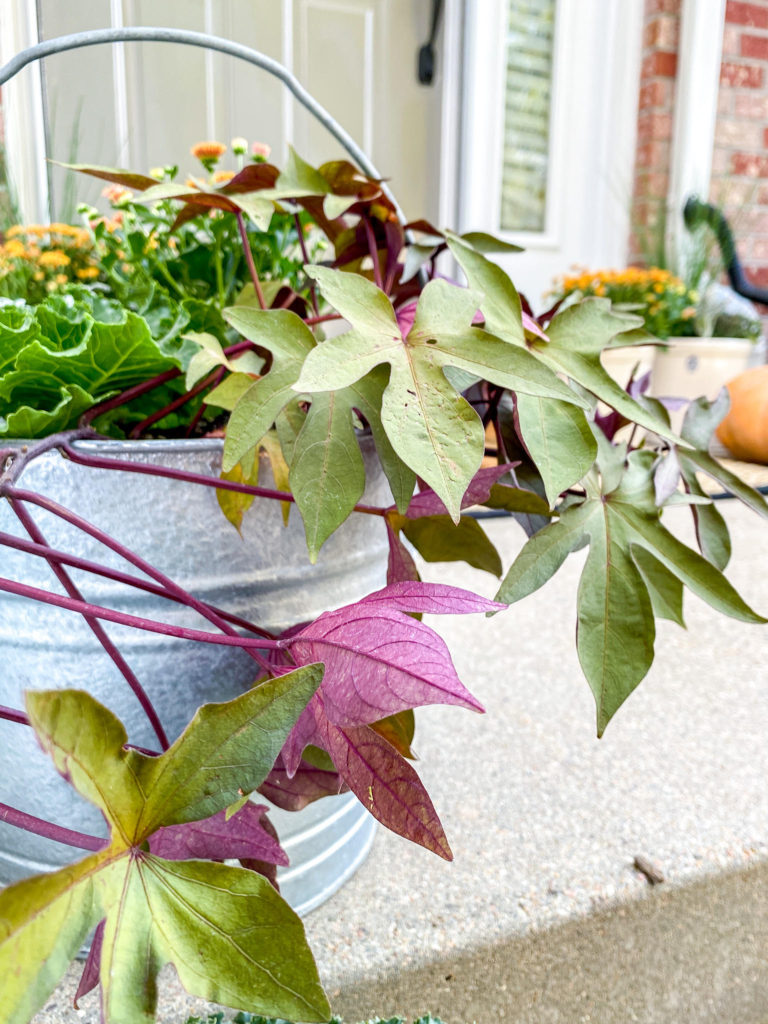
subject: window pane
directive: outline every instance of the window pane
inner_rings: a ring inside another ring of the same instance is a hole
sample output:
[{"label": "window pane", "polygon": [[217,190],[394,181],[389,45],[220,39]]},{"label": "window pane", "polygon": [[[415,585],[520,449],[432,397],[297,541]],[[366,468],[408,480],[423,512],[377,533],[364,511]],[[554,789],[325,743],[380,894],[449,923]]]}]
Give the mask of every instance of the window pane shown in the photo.
[{"label": "window pane", "polygon": [[546,219],[546,195],[548,168],[553,44],[556,0],[508,0],[504,130],[501,208],[501,228],[512,231],[544,231]]}]

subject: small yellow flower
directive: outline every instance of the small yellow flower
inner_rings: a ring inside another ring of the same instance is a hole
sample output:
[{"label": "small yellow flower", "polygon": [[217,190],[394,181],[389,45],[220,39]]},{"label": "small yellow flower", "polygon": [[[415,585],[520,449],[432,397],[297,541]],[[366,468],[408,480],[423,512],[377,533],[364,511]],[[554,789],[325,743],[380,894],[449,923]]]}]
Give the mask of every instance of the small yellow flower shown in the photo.
[{"label": "small yellow flower", "polygon": [[68,278],[66,274],[61,273],[54,276],[54,280],[56,284],[60,286],[65,284],[68,282]]},{"label": "small yellow flower", "polygon": [[156,180],[162,181],[165,176],[165,169],[161,166],[151,168],[148,175]]},{"label": "small yellow flower", "polygon": [[3,254],[7,257],[13,259],[23,259],[26,255],[26,249],[24,243],[17,238],[11,238],[3,247]]},{"label": "small yellow flower", "polygon": [[25,228],[18,224],[12,226],[6,231],[5,236],[8,240],[16,237],[21,234],[25,234]]},{"label": "small yellow flower", "polygon": [[41,266],[51,268],[55,268],[68,266],[71,262],[70,256],[60,250],[53,249],[45,252],[40,255],[38,261]]},{"label": "small yellow flower", "polygon": [[77,278],[81,280],[93,280],[99,276],[99,269],[95,266],[89,266],[78,269],[76,273]]},{"label": "small yellow flower", "polygon": [[681,313],[681,319],[688,320],[694,318],[696,315],[696,308],[693,306],[687,306]]},{"label": "small yellow flower", "polygon": [[231,180],[235,175],[233,171],[221,170],[214,173],[212,177],[212,182],[215,184],[225,184]]}]

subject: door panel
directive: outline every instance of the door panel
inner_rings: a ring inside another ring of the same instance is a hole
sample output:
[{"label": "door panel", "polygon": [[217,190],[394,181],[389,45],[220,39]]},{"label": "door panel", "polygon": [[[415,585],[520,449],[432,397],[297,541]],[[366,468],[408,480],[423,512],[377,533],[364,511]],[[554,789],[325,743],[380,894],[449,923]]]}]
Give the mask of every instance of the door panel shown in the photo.
[{"label": "door panel", "polygon": [[[88,28],[128,25],[158,25],[185,28],[233,39],[284,63],[371,156],[409,216],[437,217],[441,107],[440,60],[436,85],[425,87],[416,80],[416,54],[429,32],[431,5],[422,0],[165,0],[161,5],[149,0],[38,0],[42,39]],[[271,145],[276,161],[283,162],[289,141],[311,162],[343,156],[340,146],[305,114],[277,79],[241,61],[195,48],[161,43],[128,43],[117,46],[99,46],[47,58],[44,78],[52,110],[49,155],[55,160],[121,165],[145,170],[164,163],[178,163],[183,171],[194,169],[188,148],[197,140],[213,137],[228,142],[236,134]],[[65,177],[58,169],[53,174],[54,215],[61,217]],[[93,201],[100,193],[100,185],[77,180],[77,198]],[[2,6],[19,0],[0,0]]]}]

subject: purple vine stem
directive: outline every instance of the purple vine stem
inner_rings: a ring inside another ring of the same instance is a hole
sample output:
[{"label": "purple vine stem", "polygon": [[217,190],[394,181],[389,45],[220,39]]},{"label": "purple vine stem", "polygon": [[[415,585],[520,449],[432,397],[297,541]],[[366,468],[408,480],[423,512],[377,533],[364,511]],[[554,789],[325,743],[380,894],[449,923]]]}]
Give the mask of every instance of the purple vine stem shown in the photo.
[{"label": "purple vine stem", "polygon": [[0,705],[0,719],[7,720],[19,724],[31,726],[31,723],[28,716],[25,712],[2,705]]},{"label": "purple vine stem", "polygon": [[183,639],[220,645],[241,647],[247,650],[256,647],[275,649],[281,649],[280,642],[261,638],[245,638],[238,635],[220,634],[184,627],[176,626],[155,620],[116,611],[99,605],[53,593],[46,590],[0,577],[0,591],[31,599],[82,614],[155,633]]},{"label": "purple vine stem", "polygon": [[[180,604],[187,604],[178,595],[171,593],[161,586],[101,564],[75,556],[63,551],[22,539],[0,531],[0,546],[7,546],[31,555],[46,557],[53,556],[59,562],[74,568],[107,578]],[[274,640],[273,634],[250,622],[215,606],[205,603],[209,610],[227,621],[232,625]]]},{"label": "purple vine stem", "polygon": [[221,375],[219,371],[215,371],[207,375],[191,389],[182,394],[162,408],[154,412],[141,421],[131,430],[130,439],[138,438],[146,429],[186,404],[212,384]]},{"label": "purple vine stem", "polygon": [[263,292],[253,258],[253,255],[247,234],[247,230],[242,211],[238,209],[236,215],[240,237],[246,261],[260,307],[263,310],[267,308]]},{"label": "purple vine stem", "polygon": [[[27,726],[31,728],[32,723],[27,714],[22,711],[2,705],[0,705],[0,719]],[[153,757],[160,756],[161,751],[155,750],[138,745],[126,743],[124,748],[135,750],[149,757]]]},{"label": "purple vine stem", "polygon": [[[29,491],[11,489],[7,491],[9,497],[35,504],[83,531],[121,556],[173,593],[185,604],[222,630],[227,635],[229,643],[241,647],[263,668],[268,668],[268,664],[257,649],[273,646],[275,642],[268,639],[249,641],[239,636],[234,628],[203,602],[199,600],[160,571],[100,529],[52,500]],[[186,636],[203,641],[210,637],[210,642],[224,643],[226,638],[196,630],[187,630],[183,632],[173,632],[184,627],[171,627],[164,623],[155,623],[156,627],[149,630],[173,636]],[[136,623],[124,622],[139,628],[150,628],[139,624],[139,617],[128,616],[137,619]],[[118,614],[106,609],[101,609],[111,615]],[[107,617],[102,614],[95,617]],[[155,620],[142,620],[148,622]]]},{"label": "purple vine stem", "polygon": [[[169,749],[170,744],[160,719],[149,697],[135,674],[116,646],[97,619],[85,615],[85,620],[104,650],[121,674],[136,697],[152,727],[163,750]],[[83,596],[66,571],[50,549],[41,531],[21,502],[11,499],[9,504],[32,540],[49,552],[44,556],[54,574],[70,598],[84,601]]]},{"label": "purple vine stem", "polygon": [[378,288],[384,290],[384,284],[382,277],[375,236],[372,226],[368,217],[362,217],[370,255],[373,261],[373,269],[375,281]]},{"label": "purple vine stem", "polygon": [[92,836],[57,825],[34,816],[0,802],[0,820],[7,823],[63,844],[95,852],[102,850],[109,843],[108,839]]},{"label": "purple vine stem", "polygon": [[[303,261],[305,266],[311,262],[307,248],[303,227],[299,213],[295,211],[294,216],[294,221],[299,240]],[[315,281],[310,281],[310,293],[312,306],[316,318],[319,316],[319,309]]]},{"label": "purple vine stem", "polygon": [[[295,502],[295,498],[292,493],[234,482],[191,472],[167,467],[136,464],[129,461],[99,456],[88,455],[74,448],[68,443],[64,442],[61,446],[67,457],[74,462],[94,468],[111,469],[169,478],[222,490],[229,490],[269,499],[282,501]],[[359,504],[354,505],[354,511],[365,514],[381,516],[386,516],[386,509],[382,507]]]}]

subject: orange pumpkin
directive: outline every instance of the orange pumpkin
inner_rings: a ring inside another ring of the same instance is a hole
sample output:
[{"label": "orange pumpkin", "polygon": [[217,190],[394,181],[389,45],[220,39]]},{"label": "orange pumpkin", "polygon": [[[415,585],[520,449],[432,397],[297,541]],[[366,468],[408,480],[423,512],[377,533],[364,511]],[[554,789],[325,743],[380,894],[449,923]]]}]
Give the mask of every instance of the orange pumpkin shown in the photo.
[{"label": "orange pumpkin", "polygon": [[745,371],[727,384],[731,405],[730,410],[716,430],[717,436],[737,460],[768,464],[768,364]]}]

